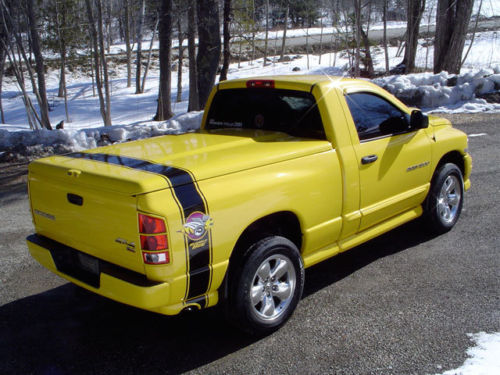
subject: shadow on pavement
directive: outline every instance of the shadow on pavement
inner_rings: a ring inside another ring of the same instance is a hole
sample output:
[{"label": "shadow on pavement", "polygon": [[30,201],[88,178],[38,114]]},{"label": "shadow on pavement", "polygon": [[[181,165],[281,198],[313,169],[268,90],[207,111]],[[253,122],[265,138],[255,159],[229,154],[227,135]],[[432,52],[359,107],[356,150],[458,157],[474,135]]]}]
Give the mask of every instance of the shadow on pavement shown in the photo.
[{"label": "shadow on pavement", "polygon": [[304,298],[350,275],[369,264],[382,258],[414,247],[435,237],[427,232],[419,219],[408,223],[370,241],[307,269],[303,297]]},{"label": "shadow on pavement", "polygon": [[[190,314],[169,317],[151,313],[120,304],[93,294],[71,284],[65,285],[40,294],[24,298],[0,307],[0,374],[77,374],[84,373],[115,374],[160,373],[164,374],[188,371],[222,358],[259,340],[244,335],[227,324],[218,308]],[[430,238],[422,236],[422,231],[418,223],[410,223],[366,244],[309,269],[306,275],[305,297],[351,274],[357,270],[381,258],[409,248]]]}]

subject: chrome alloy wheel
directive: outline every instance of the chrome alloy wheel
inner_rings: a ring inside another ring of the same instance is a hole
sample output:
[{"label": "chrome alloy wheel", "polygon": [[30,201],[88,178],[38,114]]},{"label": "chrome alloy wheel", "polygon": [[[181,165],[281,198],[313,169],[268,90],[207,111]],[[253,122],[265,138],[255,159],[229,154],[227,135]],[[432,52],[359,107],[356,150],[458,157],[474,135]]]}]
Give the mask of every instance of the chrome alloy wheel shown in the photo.
[{"label": "chrome alloy wheel", "polygon": [[448,224],[452,222],[455,218],[459,210],[461,199],[461,193],[460,182],[455,175],[449,175],[444,182],[441,188],[438,199],[437,204],[437,208],[439,216],[443,222]]},{"label": "chrome alloy wheel", "polygon": [[277,254],[269,257],[261,263],[254,276],[250,289],[250,300],[253,311],[258,318],[268,321],[274,321],[283,314],[292,301],[295,290],[297,280],[294,266],[291,260],[287,257],[281,254]]}]

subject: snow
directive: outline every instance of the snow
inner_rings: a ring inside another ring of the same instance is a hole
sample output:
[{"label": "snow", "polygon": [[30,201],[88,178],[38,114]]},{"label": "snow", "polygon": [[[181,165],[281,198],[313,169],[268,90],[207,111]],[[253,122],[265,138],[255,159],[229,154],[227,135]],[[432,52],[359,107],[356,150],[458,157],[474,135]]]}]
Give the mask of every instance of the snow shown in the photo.
[{"label": "snow", "polygon": [[[93,92],[91,79],[83,71],[67,72],[69,121],[66,120],[63,98],[57,98],[59,70],[50,70],[46,76],[49,103],[53,109],[49,114],[53,125],[65,120],[64,129],[52,131],[42,130],[30,130],[21,94],[13,77],[5,77],[2,96],[6,124],[0,124],[0,159],[4,158],[6,152],[36,156],[59,152],[78,151],[109,143],[120,142],[165,134],[176,134],[197,129],[201,122],[202,113],[187,113],[189,80],[187,67],[180,67],[183,73],[181,102],[176,103],[178,71],[172,72],[172,107],[175,117],[165,122],[151,121],[156,110],[159,72],[156,64],[151,67],[144,93],[136,95],[134,87],[126,88],[126,68],[124,64],[118,65],[110,62],[111,90],[111,109],[112,127],[103,127],[98,98]],[[479,95],[500,89],[500,42],[496,31],[478,33],[465,63],[462,74],[456,77],[445,72],[439,74],[425,73],[378,78],[373,81],[401,98],[409,98],[413,105],[421,107],[428,112],[471,113],[489,111],[500,112],[500,105],[486,102]],[[277,56],[271,56],[269,62],[263,67],[263,59],[230,64],[228,79],[281,74],[312,74],[348,76],[349,60],[345,52],[316,55],[288,55],[288,61],[279,62]],[[433,48],[422,39],[417,52],[416,66],[429,69],[432,63]],[[385,69],[383,49],[376,46],[372,48],[375,68],[381,71]],[[403,58],[397,55],[398,47],[389,47],[390,68],[395,67]],[[287,35],[303,35],[303,30],[294,31],[288,30]],[[112,48],[119,51],[123,46],[117,45]],[[36,104],[36,98],[31,94],[32,102]],[[321,31],[309,30],[311,35]],[[395,22],[391,27],[400,27]],[[30,90],[29,80],[26,88]]]},{"label": "snow", "polygon": [[476,334],[469,334],[469,338],[477,345],[468,349],[467,354],[469,357],[462,366],[456,369],[447,371],[440,375],[487,375],[500,374],[500,332],[490,333],[481,332]]},{"label": "snow", "polygon": [[489,93],[500,89],[500,65],[492,69],[465,70],[458,76],[442,72],[438,74],[425,73],[383,77],[372,81],[400,98],[412,98],[415,102],[410,104],[420,107],[426,112],[443,112],[452,113],[465,112],[472,113],[488,111],[500,111],[500,104],[491,104],[482,99],[475,98],[477,95]]}]

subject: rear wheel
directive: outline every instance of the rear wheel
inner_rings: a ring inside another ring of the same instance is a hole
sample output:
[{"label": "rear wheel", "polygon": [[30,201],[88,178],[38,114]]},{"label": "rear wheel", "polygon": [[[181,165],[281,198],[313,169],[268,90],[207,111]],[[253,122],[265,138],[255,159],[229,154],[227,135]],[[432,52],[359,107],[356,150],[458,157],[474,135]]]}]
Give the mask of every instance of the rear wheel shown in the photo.
[{"label": "rear wheel", "polygon": [[426,223],[431,230],[438,234],[444,233],[450,230],[457,222],[461,212],[463,204],[463,195],[464,191],[462,174],[459,168],[455,164],[447,163],[438,169],[435,173],[427,199],[425,207],[425,215]]},{"label": "rear wheel", "polygon": [[289,319],[296,307],[301,297],[304,283],[304,269],[301,257],[297,248],[292,242],[285,238],[277,236],[272,236],[259,241],[249,248],[243,262],[233,278],[229,296],[228,306],[229,318],[245,331],[254,334],[268,334],[279,328]]}]

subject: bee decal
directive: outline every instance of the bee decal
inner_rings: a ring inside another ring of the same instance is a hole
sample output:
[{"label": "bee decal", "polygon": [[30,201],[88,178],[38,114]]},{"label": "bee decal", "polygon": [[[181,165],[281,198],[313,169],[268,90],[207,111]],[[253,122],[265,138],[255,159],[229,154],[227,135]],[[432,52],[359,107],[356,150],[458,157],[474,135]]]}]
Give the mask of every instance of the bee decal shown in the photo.
[{"label": "bee decal", "polygon": [[209,228],[213,225],[213,221],[209,216],[197,211],[190,214],[183,226],[183,233],[189,238],[194,241],[200,240],[206,235]]}]

